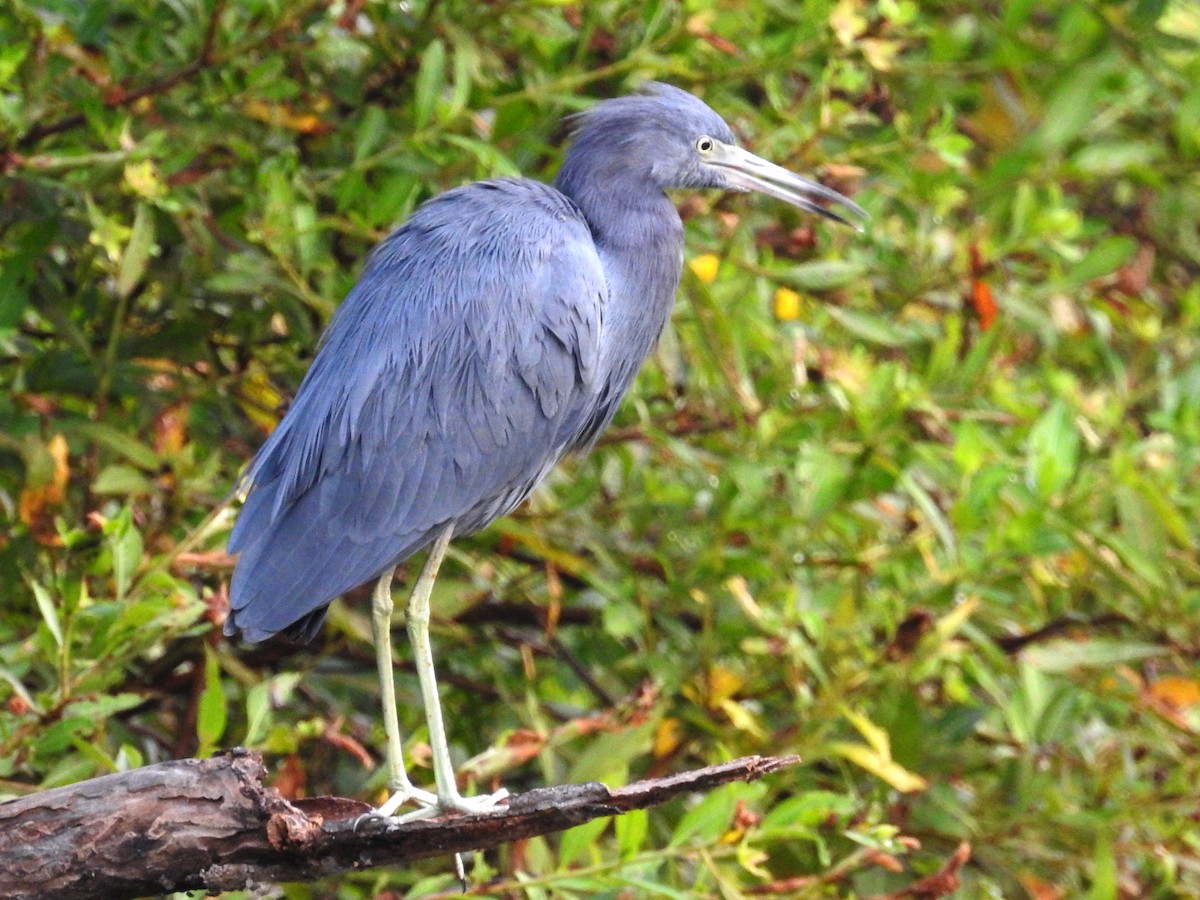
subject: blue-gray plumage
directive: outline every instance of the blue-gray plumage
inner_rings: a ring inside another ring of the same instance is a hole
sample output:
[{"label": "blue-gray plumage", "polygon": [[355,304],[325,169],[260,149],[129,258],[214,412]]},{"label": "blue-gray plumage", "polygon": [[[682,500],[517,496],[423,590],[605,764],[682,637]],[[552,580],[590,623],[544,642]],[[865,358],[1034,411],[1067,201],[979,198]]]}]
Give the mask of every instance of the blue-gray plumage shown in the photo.
[{"label": "blue-gray plumage", "polygon": [[457,535],[476,531],[517,506],[568,447],[611,416],[598,377],[606,287],[601,264],[577,209],[562,195],[537,181],[497,180],[455,189],[428,202],[374,251],[358,283],[337,312],[293,405],[258,456],[247,476],[251,487],[229,545],[241,553],[231,587],[232,611],[228,626],[257,641],[301,622],[304,633],[315,630],[314,618],[334,597],[373,578],[429,543],[438,527],[453,521]]},{"label": "blue-gray plumage", "polygon": [[[666,190],[676,188],[755,189],[842,222],[814,199],[836,202],[855,215],[866,215],[842,196],[739,150],[728,125],[697,97],[656,83],[635,95],[601,102],[576,118],[573,141],[553,187],[527,179],[499,179],[463,186],[426,202],[372,253],[359,280],[336,313],[292,406],[245,475],[246,498],[228,546],[240,554],[232,580],[226,632],[257,642],[283,630],[307,638],[317,631],[328,603],[346,590],[377,578],[376,602],[390,618],[390,577],[394,566],[431,543],[430,583],[448,537],[476,532],[521,503],[565,453],[587,447],[607,425],[668,320],[683,265],[683,226]],[[432,808],[468,809],[435,769],[439,798],[415,790],[393,769],[393,786]]]}]

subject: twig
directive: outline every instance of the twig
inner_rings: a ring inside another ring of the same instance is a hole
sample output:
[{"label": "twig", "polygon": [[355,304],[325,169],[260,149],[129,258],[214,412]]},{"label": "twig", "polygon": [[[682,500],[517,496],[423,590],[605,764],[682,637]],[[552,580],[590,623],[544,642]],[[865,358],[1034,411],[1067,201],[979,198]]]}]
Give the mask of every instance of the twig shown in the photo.
[{"label": "twig", "polygon": [[956,850],[937,871],[914,882],[901,890],[874,898],[872,900],[936,900],[953,894],[960,886],[959,870],[971,859],[971,845],[965,841],[960,843]]},{"label": "twig", "polygon": [[1076,629],[1096,630],[1131,624],[1126,616],[1116,613],[1107,613],[1091,617],[1071,613],[1055,619],[1033,630],[1022,634],[993,636],[992,640],[1004,652],[1011,655],[1019,652],[1029,645],[1052,639]]}]

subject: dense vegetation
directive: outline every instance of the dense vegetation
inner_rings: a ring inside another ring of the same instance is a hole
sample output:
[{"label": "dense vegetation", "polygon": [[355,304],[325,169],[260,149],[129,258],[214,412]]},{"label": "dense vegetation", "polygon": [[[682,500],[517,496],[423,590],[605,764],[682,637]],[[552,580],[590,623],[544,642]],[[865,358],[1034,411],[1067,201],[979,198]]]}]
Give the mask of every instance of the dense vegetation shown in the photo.
[{"label": "dense vegetation", "polygon": [[[874,216],[865,235],[813,220],[761,197],[685,196],[690,256],[673,324],[598,451],[562,467],[518,514],[455,546],[437,589],[436,639],[454,749],[486,785],[629,779],[751,753],[801,753],[804,765],[762,783],[719,789],[701,800],[529,842],[474,862],[479,890],[523,896],[840,896],[892,892],[935,870],[966,840],[965,896],[1200,896],[1200,524],[1200,10],[1187,0],[779,2],[296,2],[8,0],[0,13],[0,518],[0,792],[14,794],[239,743],[265,751],[282,791],[380,798],[382,735],[364,602],[338,603],[314,647],[233,645],[219,638],[229,572],[227,492],[298,386],[322,329],[371,246],[428,196],[497,173],[551,177],[560,157],[562,115],[656,77],[700,93],[759,154],[852,193]],[[285,891],[290,898],[456,890],[445,860]],[[400,673],[401,716],[418,781],[428,778],[415,679]]]}]

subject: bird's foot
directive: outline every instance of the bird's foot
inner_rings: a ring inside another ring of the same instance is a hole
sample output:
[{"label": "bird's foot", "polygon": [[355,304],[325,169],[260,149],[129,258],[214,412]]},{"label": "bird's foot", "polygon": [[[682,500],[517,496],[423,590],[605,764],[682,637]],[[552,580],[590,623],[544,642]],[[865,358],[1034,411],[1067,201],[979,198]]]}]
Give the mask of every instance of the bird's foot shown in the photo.
[{"label": "bird's foot", "polygon": [[382,817],[393,818],[400,807],[410,802],[422,808],[416,811],[421,812],[427,809],[435,809],[439,804],[439,798],[432,792],[417,788],[410,784],[402,784],[392,789],[392,793],[384,803],[376,809],[374,814]]},{"label": "bird's foot", "polygon": [[506,789],[502,788],[492,793],[468,797],[464,797],[456,793],[449,797],[438,797],[438,805],[444,811],[451,811],[466,815],[480,815],[493,812],[502,805],[506,805],[510,795]]},{"label": "bird's foot", "polygon": [[[472,816],[491,813],[503,805],[509,796],[509,792],[504,788],[493,793],[469,797],[464,797],[456,792],[443,796],[435,797],[434,804],[392,818],[393,824],[402,824],[442,815],[448,813]],[[380,807],[378,812],[382,813],[385,807]]]}]

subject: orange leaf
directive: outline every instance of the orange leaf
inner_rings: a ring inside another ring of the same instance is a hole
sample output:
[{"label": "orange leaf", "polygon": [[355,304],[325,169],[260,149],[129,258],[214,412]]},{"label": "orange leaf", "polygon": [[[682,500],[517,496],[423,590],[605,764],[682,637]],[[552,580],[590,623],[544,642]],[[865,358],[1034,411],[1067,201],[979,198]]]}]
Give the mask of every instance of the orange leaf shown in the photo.
[{"label": "orange leaf", "polygon": [[1029,873],[1019,873],[1018,879],[1024,889],[1032,900],[1059,900],[1063,895],[1062,889]]},{"label": "orange leaf", "polygon": [[981,328],[986,331],[993,325],[998,313],[998,307],[989,286],[985,282],[977,280],[972,282],[972,302],[980,321]]},{"label": "orange leaf", "polygon": [[1183,710],[1200,703],[1200,683],[1180,676],[1167,676],[1155,682],[1149,686],[1149,693],[1157,700],[1176,710]]},{"label": "orange leaf", "polygon": [[178,402],[167,407],[159,413],[154,422],[154,450],[161,455],[167,455],[179,452],[186,444],[189,406],[186,402]]},{"label": "orange leaf", "polygon": [[243,104],[242,111],[248,117],[273,126],[285,128],[303,134],[326,133],[333,127],[323,122],[318,115],[312,112],[294,112],[285,104],[268,102],[256,99],[252,99]]}]

